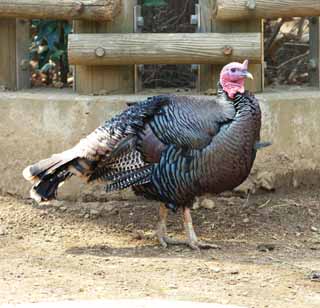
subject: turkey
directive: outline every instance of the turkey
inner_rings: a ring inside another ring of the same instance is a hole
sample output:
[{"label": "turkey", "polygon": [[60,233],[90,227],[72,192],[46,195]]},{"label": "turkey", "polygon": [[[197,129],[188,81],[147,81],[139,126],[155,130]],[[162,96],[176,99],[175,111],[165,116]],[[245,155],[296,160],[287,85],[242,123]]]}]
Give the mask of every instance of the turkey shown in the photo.
[{"label": "turkey", "polygon": [[[214,247],[198,240],[193,227],[190,209],[196,197],[208,193],[218,193],[235,188],[243,182],[249,174],[256,156],[256,149],[264,145],[260,142],[261,113],[257,99],[244,89],[245,78],[254,78],[248,71],[248,60],[242,63],[233,62],[223,67],[220,75],[217,97],[200,97],[165,95],[151,97],[144,101],[131,104],[126,110],[103,124],[72,148],[29,166],[24,169],[23,176],[33,184],[30,193],[31,197],[39,202],[55,198],[59,186],[73,175],[81,177],[89,182],[100,180],[106,182],[106,192],[132,187],[136,194],[162,202],[159,213],[160,218],[156,234],[161,244],[165,247],[169,244],[185,244],[194,249]],[[166,227],[166,219],[170,209],[175,212],[178,208],[182,209],[186,240],[178,240],[168,237]]]}]

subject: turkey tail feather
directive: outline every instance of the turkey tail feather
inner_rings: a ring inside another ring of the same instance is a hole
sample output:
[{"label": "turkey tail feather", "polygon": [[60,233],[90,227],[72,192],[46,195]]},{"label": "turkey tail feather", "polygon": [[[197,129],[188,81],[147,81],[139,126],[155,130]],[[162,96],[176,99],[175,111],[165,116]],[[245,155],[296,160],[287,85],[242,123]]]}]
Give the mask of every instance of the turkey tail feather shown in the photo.
[{"label": "turkey tail feather", "polygon": [[39,202],[41,201],[45,201],[53,199],[56,197],[57,190],[58,188],[67,178],[72,176],[72,174],[66,170],[62,170],[62,171],[51,173],[53,174],[46,174],[38,183],[33,186],[30,192],[30,196],[34,199]]},{"label": "turkey tail feather", "polygon": [[27,167],[23,170],[23,175],[25,179],[33,183],[30,193],[31,197],[38,201],[49,200],[55,198],[57,189],[61,183],[74,174],[81,173],[79,170],[82,166],[76,161],[78,160],[74,153],[70,150],[61,153],[52,155],[51,157],[40,161],[34,164]]}]

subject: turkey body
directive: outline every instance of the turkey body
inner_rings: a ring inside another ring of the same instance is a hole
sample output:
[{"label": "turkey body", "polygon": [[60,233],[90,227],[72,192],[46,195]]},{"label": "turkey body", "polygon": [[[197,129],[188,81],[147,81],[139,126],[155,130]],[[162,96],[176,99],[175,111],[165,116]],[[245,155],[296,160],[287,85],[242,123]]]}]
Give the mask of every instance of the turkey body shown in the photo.
[{"label": "turkey body", "polygon": [[261,114],[258,102],[253,96],[245,95],[239,95],[231,102],[221,94],[217,101],[209,98],[200,102],[199,98],[181,97],[174,97],[174,103],[164,108],[162,113],[156,116],[150,124],[153,133],[158,140],[167,145],[161,153],[159,161],[154,164],[150,183],[134,188],[137,193],[171,204],[173,209],[175,205],[191,206],[195,197],[207,193],[218,193],[235,188],[243,182],[250,173],[256,154],[255,145],[260,139]]},{"label": "turkey body", "polygon": [[[248,93],[238,94],[231,100],[221,89],[217,97],[201,97],[167,95],[151,97],[144,101],[133,104],[125,111],[102,125],[71,149],[48,158],[26,168],[23,173],[24,177],[33,183],[30,196],[38,201],[49,200],[55,197],[59,184],[73,175],[81,176],[89,182],[99,180],[106,182],[106,191],[123,189],[131,186],[136,193],[150,199],[161,201],[169,208],[175,211],[178,207],[188,208],[192,205],[195,197],[207,193],[218,193],[232,189],[241,184],[250,173],[256,154],[255,145],[260,139],[261,113],[257,99]],[[194,231],[190,230],[190,239],[195,237]]]}]

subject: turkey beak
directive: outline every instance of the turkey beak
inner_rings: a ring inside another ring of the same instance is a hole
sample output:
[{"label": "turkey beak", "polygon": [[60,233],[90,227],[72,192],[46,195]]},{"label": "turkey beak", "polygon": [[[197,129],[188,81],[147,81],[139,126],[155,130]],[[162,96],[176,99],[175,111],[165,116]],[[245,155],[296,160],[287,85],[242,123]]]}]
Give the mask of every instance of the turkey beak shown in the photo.
[{"label": "turkey beak", "polygon": [[251,73],[247,71],[243,71],[242,74],[245,78],[248,78],[252,80],[254,79],[252,74]]}]

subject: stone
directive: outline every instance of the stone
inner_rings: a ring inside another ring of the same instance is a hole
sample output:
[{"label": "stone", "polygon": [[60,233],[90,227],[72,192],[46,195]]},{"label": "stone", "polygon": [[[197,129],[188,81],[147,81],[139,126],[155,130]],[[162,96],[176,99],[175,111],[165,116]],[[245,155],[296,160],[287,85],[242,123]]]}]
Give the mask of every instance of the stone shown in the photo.
[{"label": "stone", "polygon": [[201,203],[200,202],[200,207],[208,209],[212,209],[216,207],[214,206],[216,206],[214,201],[210,199],[203,199]]}]

